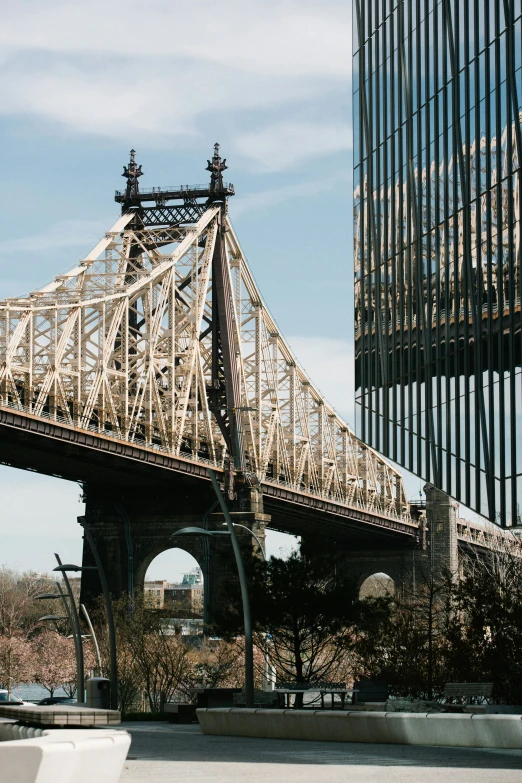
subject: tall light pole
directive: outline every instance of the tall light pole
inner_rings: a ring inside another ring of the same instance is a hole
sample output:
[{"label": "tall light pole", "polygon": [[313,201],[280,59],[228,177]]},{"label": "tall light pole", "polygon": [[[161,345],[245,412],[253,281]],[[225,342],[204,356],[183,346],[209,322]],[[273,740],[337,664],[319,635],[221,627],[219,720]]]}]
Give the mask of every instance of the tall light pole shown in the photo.
[{"label": "tall light pole", "polygon": [[65,573],[66,571],[79,572],[97,570],[100,578],[103,592],[108,624],[111,667],[111,709],[117,710],[117,690],[118,686],[117,673],[116,642],[114,620],[110,596],[106,579],[99,555],[90,531],[85,525],[84,530],[94,556],[96,564],[95,566],[80,566],[71,564],[61,565],[53,570]]},{"label": "tall light pole", "polygon": [[[228,531],[211,531],[197,527],[190,527],[184,528],[174,533],[172,537],[188,535],[197,535],[211,537],[218,535],[230,535],[236,562],[240,584],[243,610],[245,643],[245,707],[254,707],[254,679],[252,622],[247,580],[240,548],[234,527],[224,498],[213,470],[208,470],[220,506],[226,521]],[[262,550],[261,543],[253,533]]]},{"label": "tall light pole", "polygon": [[[71,617],[73,636],[77,653],[77,699],[78,703],[83,703],[85,695],[84,676],[84,664],[83,649],[81,629],[79,616],[74,596],[67,574],[67,570],[72,570],[62,564],[59,555],[55,553],[55,557],[59,566],[52,570],[61,572],[66,588],[70,603],[69,610]],[[57,583],[60,594],[62,591],[61,586]]]},{"label": "tall light pole", "polygon": [[208,469],[209,475],[228,528],[236,561],[242,596],[245,642],[245,703],[247,708],[254,706],[254,677],[253,654],[253,637],[250,602],[244,565],[239,544],[233,523],[225,500],[215,474],[214,470]]},{"label": "tall light pole", "polygon": [[[118,686],[117,656],[116,651],[116,637],[114,619],[110,594],[105,573],[98,550],[91,532],[83,516],[81,524],[90,547],[95,561],[102,588],[107,618],[109,638],[111,693],[111,709],[117,710]],[[85,567],[81,570],[87,570],[90,567]]]},{"label": "tall light pole", "polygon": [[83,613],[89,628],[96,654],[98,665],[98,669],[101,677],[102,663],[101,658],[100,651],[97,639],[90,617],[86,608],[84,604],[80,604]]},{"label": "tall light pole", "polygon": [[[264,690],[273,690],[273,686],[275,682],[275,671],[271,665],[268,652],[267,646],[265,646],[264,655],[264,672],[263,676],[264,686]],[[248,532],[256,541],[257,543],[265,563],[267,562],[266,552],[259,538],[254,531],[245,525],[233,521],[233,526],[241,528]],[[227,525],[227,523],[223,523],[223,527]],[[268,634],[264,634],[266,640]]]},{"label": "tall light pole", "polygon": [[[35,600],[62,600],[64,608],[66,613],[66,617],[58,617],[55,615],[50,615],[40,618],[40,621],[63,619],[67,619],[69,621],[75,649],[76,671],[77,699],[77,703],[83,703],[84,695],[84,672],[83,651],[81,634],[81,630],[79,626],[79,617],[76,623],[74,613],[75,611],[77,615],[76,607],[70,585],[67,594],[65,594],[60,583],[56,582],[58,593],[44,593],[35,597]],[[55,555],[59,563],[60,561],[58,555]]]},{"label": "tall light pole", "polygon": [[[78,660],[75,628],[72,616],[67,600],[68,596],[62,590],[60,583],[56,582],[58,593],[46,593],[36,596],[34,600],[52,600],[61,599],[67,614],[65,616],[49,615],[39,618],[38,622],[49,621],[68,620],[75,646],[75,655],[77,666],[77,671],[79,665]],[[95,632],[89,615],[85,605],[81,604],[81,609],[87,622],[95,650],[98,664],[98,668],[101,673],[102,665],[100,650]]]}]

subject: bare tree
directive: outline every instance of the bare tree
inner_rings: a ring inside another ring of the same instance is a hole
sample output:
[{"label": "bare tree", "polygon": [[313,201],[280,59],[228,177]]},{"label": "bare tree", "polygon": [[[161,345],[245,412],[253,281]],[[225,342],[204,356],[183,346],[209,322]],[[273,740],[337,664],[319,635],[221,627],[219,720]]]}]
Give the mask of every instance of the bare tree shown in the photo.
[{"label": "bare tree", "polygon": [[1,568],[0,573],[0,680],[8,691],[8,698],[10,698],[13,685],[25,682],[30,675],[27,666],[30,659],[30,646],[28,640],[28,635],[34,626],[34,597],[39,591],[40,587],[36,581],[28,577],[23,577],[8,569]]},{"label": "bare tree", "polygon": [[31,678],[31,665],[33,657],[31,644],[23,634],[16,632],[10,636],[4,635],[0,635],[0,687],[7,689],[8,693],[8,700],[10,700],[12,688],[19,684],[29,682]]},{"label": "bare tree", "polygon": [[239,687],[244,678],[244,655],[242,645],[235,640],[229,641],[218,639],[210,641],[206,640],[192,655],[191,685],[202,686],[211,688],[220,687]]},{"label": "bare tree", "polygon": [[191,661],[188,648],[182,637],[177,636],[167,633],[161,626],[153,631],[132,637],[131,646],[134,652],[146,695],[152,712],[163,711],[165,703],[169,700],[182,681],[189,674]]},{"label": "bare tree", "polygon": [[441,695],[448,676],[447,668],[448,636],[455,612],[455,580],[450,573],[435,576],[428,567],[423,573],[418,573],[414,590],[403,589],[386,597],[364,599],[356,636],[355,648],[358,656],[355,674],[359,677],[383,680],[389,683],[393,692],[397,695],[431,700]]},{"label": "bare tree", "polygon": [[47,690],[51,697],[56,690],[75,679],[76,675],[76,660],[73,640],[51,630],[44,630],[33,642],[32,680]]},{"label": "bare tree", "polygon": [[[116,632],[116,654],[118,673],[118,708],[124,716],[136,708],[143,688],[142,675],[131,639],[134,634],[143,632],[142,623],[136,621],[133,611],[134,603],[126,595],[112,603]],[[104,602],[101,598],[99,602],[92,612],[92,619],[99,644],[102,662],[101,676],[110,678],[110,644]],[[147,607],[147,601],[143,601],[143,606]]]},{"label": "bare tree", "polygon": [[456,609],[448,633],[449,646],[447,664],[453,680],[459,678],[494,682],[494,695],[497,701],[518,704],[522,703],[522,661],[519,653],[522,643],[522,552],[508,539],[499,539],[496,548],[486,552],[469,553],[464,566],[464,579],[460,582],[456,595]]},{"label": "bare tree", "polygon": [[[153,609],[146,600],[131,600],[126,595],[112,604],[116,624],[119,691],[118,697],[120,708],[123,713],[133,707],[140,691],[144,692],[152,711],[161,711],[166,701],[170,699],[178,687],[189,675],[192,663],[191,650],[182,637],[172,634],[163,612]],[[99,610],[95,615],[98,626],[105,672],[108,673],[108,654],[109,650],[103,611]]]}]

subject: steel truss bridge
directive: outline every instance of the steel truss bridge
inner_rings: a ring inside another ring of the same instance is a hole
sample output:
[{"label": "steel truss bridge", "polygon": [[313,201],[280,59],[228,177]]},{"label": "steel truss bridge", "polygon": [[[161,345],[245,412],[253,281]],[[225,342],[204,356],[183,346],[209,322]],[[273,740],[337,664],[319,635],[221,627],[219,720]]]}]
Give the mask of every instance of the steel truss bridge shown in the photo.
[{"label": "steel truss bridge", "polygon": [[129,165],[125,167],[126,189],[115,193],[123,213],[95,247],[72,270],[25,297],[9,298],[0,303],[0,462],[85,483],[116,482],[134,492],[176,479],[193,489],[208,481],[207,468],[212,467],[220,474],[231,502],[235,502],[245,488],[262,494],[278,529],[299,532],[285,521],[296,508],[353,529],[386,532],[396,539],[415,539],[419,525],[411,516],[400,472],[357,438],[300,366],[265,305],[230,220],[227,201],[235,191],[221,176],[226,167],[217,144],[210,164],[211,184],[140,190],[138,180],[142,173],[132,151]]}]

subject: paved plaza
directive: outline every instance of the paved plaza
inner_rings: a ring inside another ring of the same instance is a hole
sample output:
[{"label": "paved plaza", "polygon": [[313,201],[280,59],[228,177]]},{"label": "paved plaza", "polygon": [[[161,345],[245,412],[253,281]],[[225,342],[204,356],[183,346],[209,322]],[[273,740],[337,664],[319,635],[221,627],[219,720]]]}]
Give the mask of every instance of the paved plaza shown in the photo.
[{"label": "paved plaza", "polygon": [[120,783],[175,781],[184,782],[211,781],[215,783],[329,783],[429,783],[460,783],[466,781],[477,783],[522,783],[522,750],[498,750],[316,742],[212,736],[204,736],[197,725],[172,725],[165,723],[125,723],[121,725],[132,734],[132,745]]}]

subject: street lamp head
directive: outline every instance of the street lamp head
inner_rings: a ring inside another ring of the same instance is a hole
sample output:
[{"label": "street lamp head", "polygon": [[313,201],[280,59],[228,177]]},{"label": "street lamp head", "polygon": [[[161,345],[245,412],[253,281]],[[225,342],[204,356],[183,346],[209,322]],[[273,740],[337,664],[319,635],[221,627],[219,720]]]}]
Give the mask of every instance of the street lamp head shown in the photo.
[{"label": "street lamp head", "polygon": [[65,616],[49,615],[47,615],[40,618],[39,618],[38,622],[49,621],[53,621],[65,620],[69,619]]},{"label": "street lamp head", "polygon": [[35,596],[35,600],[46,600],[57,599],[61,599],[62,597],[60,594],[56,593],[46,593]]},{"label": "street lamp head", "polygon": [[175,532],[171,537],[172,538],[179,536],[201,535],[202,536],[212,536],[211,531],[206,530],[203,528],[193,526],[189,527],[183,528]]},{"label": "street lamp head", "polygon": [[53,569],[54,572],[66,572],[70,571],[75,572],[79,572],[89,570],[97,570],[97,566],[80,566],[72,564],[63,564],[58,566]]},{"label": "street lamp head", "polygon": [[179,536],[189,536],[196,535],[208,537],[212,537],[216,535],[226,535],[230,534],[226,531],[214,530],[207,530],[203,528],[194,526],[184,528],[172,534],[171,538]]}]

